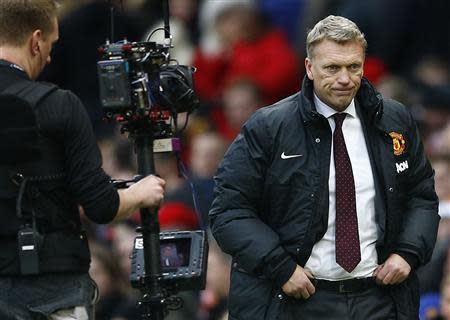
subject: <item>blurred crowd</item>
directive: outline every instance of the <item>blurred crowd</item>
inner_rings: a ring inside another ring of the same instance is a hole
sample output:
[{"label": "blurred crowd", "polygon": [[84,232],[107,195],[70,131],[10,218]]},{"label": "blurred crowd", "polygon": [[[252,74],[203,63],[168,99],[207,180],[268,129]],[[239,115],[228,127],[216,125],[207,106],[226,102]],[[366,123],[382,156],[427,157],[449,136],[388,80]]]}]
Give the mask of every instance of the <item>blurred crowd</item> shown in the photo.
[{"label": "blurred crowd", "polygon": [[[191,114],[187,127],[182,136],[183,148],[181,155],[155,154],[156,172],[167,181],[167,193],[159,215],[162,230],[190,230],[208,227],[207,212],[212,199],[213,175],[230,142],[236,137],[242,125],[256,109],[286,97],[299,90],[304,73],[305,39],[308,28],[329,14],[343,15],[354,21],[365,34],[369,44],[364,74],[385,97],[391,97],[410,107],[419,125],[425,148],[436,172],[436,189],[440,199],[441,227],[431,263],[419,271],[422,292],[421,319],[450,319],[450,21],[447,17],[450,7],[448,0],[290,0],[169,0],[172,43],[171,57],[181,64],[196,66],[195,89],[201,103],[201,107]],[[100,58],[97,48],[108,40],[144,41],[153,30],[163,26],[163,1],[159,0],[67,0],[61,1],[60,40],[54,49],[51,63],[40,78],[73,91],[81,98],[91,118],[102,153],[105,171],[116,179],[131,179],[137,172],[136,157],[132,143],[115,123],[105,123],[100,105],[96,63]],[[140,319],[135,305],[141,294],[129,285],[130,255],[140,216],[137,212],[132,219],[123,223],[106,226],[93,226],[86,219],[86,226],[90,232],[92,253],[91,275],[99,287],[99,303],[97,307],[97,319]],[[170,313],[167,319],[225,320],[229,278],[230,258],[222,253],[211,238],[206,289],[200,292],[184,292],[180,294],[185,302],[183,309]],[[182,159],[189,171],[190,181],[185,180],[180,173],[178,159]],[[149,40],[162,43],[165,33],[157,30]],[[111,30],[111,11],[114,15],[114,31]]]}]

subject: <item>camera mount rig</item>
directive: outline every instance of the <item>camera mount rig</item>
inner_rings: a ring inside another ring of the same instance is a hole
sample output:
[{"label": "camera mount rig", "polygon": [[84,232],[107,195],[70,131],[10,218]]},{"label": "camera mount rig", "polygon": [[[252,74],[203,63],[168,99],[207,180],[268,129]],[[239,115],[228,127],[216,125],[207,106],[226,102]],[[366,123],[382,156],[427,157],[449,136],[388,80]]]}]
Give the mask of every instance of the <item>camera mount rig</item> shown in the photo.
[{"label": "camera mount rig", "polygon": [[[181,148],[178,125],[178,114],[187,112],[186,122],[190,113],[198,107],[199,102],[194,93],[192,78],[195,68],[179,64],[170,58],[171,41],[169,19],[168,0],[163,0],[164,26],[152,32],[145,42],[129,42],[125,40],[113,43],[109,41],[99,48],[101,59],[97,64],[100,92],[100,100],[107,119],[117,121],[121,126],[121,133],[128,133],[128,137],[135,143],[139,177],[155,173],[154,152],[180,152]],[[138,304],[142,311],[142,319],[162,320],[170,309],[174,309],[181,306],[181,299],[170,295],[178,290],[204,288],[208,245],[204,231],[182,231],[169,234],[160,233],[158,210],[140,209],[141,225],[137,230],[140,234],[135,240],[132,266],[133,270],[130,279],[133,286],[140,289],[142,296]],[[162,270],[160,240],[164,241],[164,246],[169,246],[168,238],[177,240],[169,245],[177,245],[189,253],[189,262],[179,268],[172,268]],[[148,41],[152,34],[158,30],[165,30],[165,40],[163,44]],[[124,187],[137,180],[121,181],[115,186]],[[185,280],[182,272],[190,271]]]}]

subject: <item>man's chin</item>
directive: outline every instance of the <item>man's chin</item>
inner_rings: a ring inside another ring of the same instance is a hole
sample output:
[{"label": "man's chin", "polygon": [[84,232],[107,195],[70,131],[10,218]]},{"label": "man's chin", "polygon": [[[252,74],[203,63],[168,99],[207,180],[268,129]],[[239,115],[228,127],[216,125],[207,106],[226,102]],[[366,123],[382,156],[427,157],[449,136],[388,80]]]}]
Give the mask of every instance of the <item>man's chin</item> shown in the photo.
[{"label": "man's chin", "polygon": [[352,100],[353,99],[344,98],[346,99],[336,99],[333,101],[334,103],[332,107],[334,109],[337,111],[341,112],[345,110],[350,104]]}]

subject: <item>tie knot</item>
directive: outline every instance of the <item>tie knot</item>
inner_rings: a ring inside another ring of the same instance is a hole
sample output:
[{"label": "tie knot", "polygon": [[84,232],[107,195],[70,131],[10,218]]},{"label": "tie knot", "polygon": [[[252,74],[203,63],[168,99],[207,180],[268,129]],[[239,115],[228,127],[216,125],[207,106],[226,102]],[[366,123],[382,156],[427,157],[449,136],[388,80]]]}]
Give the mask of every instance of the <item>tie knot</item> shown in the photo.
[{"label": "tie knot", "polygon": [[342,127],[342,124],[347,115],[347,113],[335,113],[333,116],[335,121],[336,127]]}]

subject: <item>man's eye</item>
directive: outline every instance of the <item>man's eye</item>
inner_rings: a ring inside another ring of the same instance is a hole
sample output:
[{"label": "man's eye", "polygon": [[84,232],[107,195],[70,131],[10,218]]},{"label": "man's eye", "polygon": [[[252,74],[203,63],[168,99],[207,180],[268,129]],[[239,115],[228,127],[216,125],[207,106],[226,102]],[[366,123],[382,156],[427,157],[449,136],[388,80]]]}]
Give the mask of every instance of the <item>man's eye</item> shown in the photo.
[{"label": "man's eye", "polygon": [[329,72],[334,72],[338,70],[338,67],[334,65],[330,65],[332,66],[326,66],[326,70],[331,71]]},{"label": "man's eye", "polygon": [[350,69],[353,71],[356,71],[360,69],[362,67],[358,64],[354,64],[350,65]]}]

